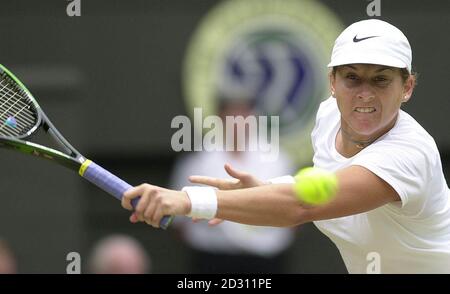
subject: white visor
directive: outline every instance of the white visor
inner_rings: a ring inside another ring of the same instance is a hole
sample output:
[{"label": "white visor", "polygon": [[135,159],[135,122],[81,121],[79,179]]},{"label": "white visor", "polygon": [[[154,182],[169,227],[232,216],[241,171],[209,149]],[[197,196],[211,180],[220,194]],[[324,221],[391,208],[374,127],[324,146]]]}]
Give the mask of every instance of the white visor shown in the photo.
[{"label": "white visor", "polygon": [[338,37],[335,42],[332,53],[331,60],[327,67],[331,67],[348,64],[375,64],[407,69],[411,74],[412,52],[409,42],[405,35],[396,27],[386,22],[375,19],[370,19],[357,22],[346,28]]}]

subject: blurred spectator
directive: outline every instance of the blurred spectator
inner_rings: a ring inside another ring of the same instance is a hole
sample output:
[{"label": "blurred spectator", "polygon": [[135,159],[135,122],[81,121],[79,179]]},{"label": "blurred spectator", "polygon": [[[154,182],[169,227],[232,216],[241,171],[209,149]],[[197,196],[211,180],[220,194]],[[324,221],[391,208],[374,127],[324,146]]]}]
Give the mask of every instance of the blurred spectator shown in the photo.
[{"label": "blurred spectator", "polygon": [[150,273],[151,269],[151,261],[149,256],[139,242],[135,239],[129,236],[123,235],[111,235],[99,241],[93,248],[89,261],[89,268],[91,273],[98,274],[143,274]]},{"label": "blurred spectator", "polygon": [[8,244],[4,240],[0,239],[0,274],[16,274],[17,272],[17,266],[15,257],[11,249]]},{"label": "blurred spectator", "polygon": [[[182,237],[190,249],[190,273],[283,273],[287,271],[286,251],[292,243],[294,238],[294,230],[289,228],[280,228],[245,225],[226,221],[212,228],[205,220],[194,224],[188,217],[177,217],[174,226],[179,229]],[[180,189],[184,186],[193,186],[188,181],[189,175],[205,175],[213,177],[230,178],[224,170],[224,164],[227,163],[236,169],[250,173],[262,180],[276,177],[280,175],[293,173],[292,167],[287,158],[280,150],[279,158],[274,162],[262,161],[261,152],[253,151],[231,151],[197,152],[186,155],[175,164],[171,182],[171,188]],[[219,105],[219,115],[223,121],[225,133],[225,116],[241,116],[246,117],[252,114],[251,102],[244,97],[240,99],[233,99],[229,97],[221,97]],[[246,143],[252,137],[247,133]],[[236,145],[236,129],[234,135],[234,142]]]}]

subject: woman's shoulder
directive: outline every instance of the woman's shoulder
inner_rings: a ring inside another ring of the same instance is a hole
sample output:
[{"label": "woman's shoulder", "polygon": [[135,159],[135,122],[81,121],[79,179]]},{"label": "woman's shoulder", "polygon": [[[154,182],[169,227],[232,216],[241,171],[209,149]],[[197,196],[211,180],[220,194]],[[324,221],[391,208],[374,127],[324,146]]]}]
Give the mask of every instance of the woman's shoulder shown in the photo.
[{"label": "woman's shoulder", "polygon": [[437,145],[433,137],[410,115],[404,111],[400,110],[398,121],[392,129],[382,138],[374,144],[374,147],[381,148],[392,155],[401,154],[408,156],[414,154],[421,154],[420,157],[427,158],[430,163],[435,164],[440,157]]},{"label": "woman's shoulder", "polygon": [[337,102],[335,98],[331,96],[330,97],[321,102],[318,111],[318,116],[321,115],[328,114],[326,113],[334,112],[337,108]]},{"label": "woman's shoulder", "polygon": [[339,113],[337,103],[335,98],[331,96],[329,98],[321,102],[316,116],[316,125],[319,121],[338,118],[339,117]]},{"label": "woman's shoulder", "polygon": [[391,133],[391,137],[398,137],[403,139],[401,140],[408,140],[409,142],[413,142],[420,143],[427,146],[437,150],[437,146],[434,139],[424,127],[415,119],[411,115],[404,111],[400,109],[398,121],[396,125],[393,129]]}]

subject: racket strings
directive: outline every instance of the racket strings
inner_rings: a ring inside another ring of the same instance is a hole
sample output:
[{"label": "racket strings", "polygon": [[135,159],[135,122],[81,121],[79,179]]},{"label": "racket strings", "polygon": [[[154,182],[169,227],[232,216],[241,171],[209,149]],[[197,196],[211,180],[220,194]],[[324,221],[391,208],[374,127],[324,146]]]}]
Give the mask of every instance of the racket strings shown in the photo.
[{"label": "racket strings", "polygon": [[[3,102],[1,106],[0,104],[0,109],[4,109],[4,112],[0,114],[0,117],[5,115],[9,110],[15,110],[20,109],[19,112],[25,108],[29,108],[31,103],[26,103],[23,101],[24,97],[16,93],[12,93],[9,89],[5,93],[2,88],[0,91],[1,99]],[[31,123],[34,119],[31,113],[26,113],[25,111],[24,115],[29,119]],[[1,81],[0,84],[1,86]]]},{"label": "racket strings", "polygon": [[9,136],[16,137],[24,134],[32,128],[37,123],[37,116],[32,102],[28,97],[28,95],[9,78],[5,76],[1,76],[0,83],[0,136]]},{"label": "racket strings", "polygon": [[[0,86],[4,86],[0,90],[1,99],[2,103],[0,106],[0,108],[5,107],[9,102],[10,108],[21,108],[32,105],[30,101],[26,101],[26,98],[22,95],[24,94],[19,94],[18,92],[14,92],[10,89],[5,87],[9,86],[7,84],[3,85],[3,81],[0,81]],[[29,114],[29,118],[33,119],[33,115]]]}]

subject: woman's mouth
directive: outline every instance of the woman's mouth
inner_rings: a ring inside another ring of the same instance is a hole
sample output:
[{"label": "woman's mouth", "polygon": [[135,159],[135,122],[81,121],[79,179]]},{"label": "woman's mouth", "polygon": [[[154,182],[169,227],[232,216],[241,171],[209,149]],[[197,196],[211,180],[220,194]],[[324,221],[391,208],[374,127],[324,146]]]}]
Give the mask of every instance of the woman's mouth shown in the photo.
[{"label": "woman's mouth", "polygon": [[376,111],[377,110],[373,107],[356,107],[354,111],[358,112],[359,113],[372,113]]}]

